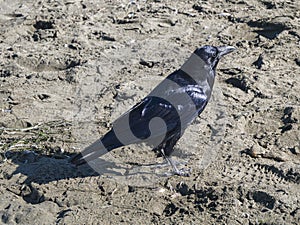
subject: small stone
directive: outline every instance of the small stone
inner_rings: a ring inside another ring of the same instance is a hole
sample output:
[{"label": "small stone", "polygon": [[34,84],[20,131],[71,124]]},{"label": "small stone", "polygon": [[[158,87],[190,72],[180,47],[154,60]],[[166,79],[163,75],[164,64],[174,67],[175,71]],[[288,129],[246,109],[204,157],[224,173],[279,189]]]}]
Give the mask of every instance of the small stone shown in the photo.
[{"label": "small stone", "polygon": [[265,155],[265,149],[262,147],[257,143],[255,143],[255,145],[254,143],[250,149],[249,148],[248,154],[252,157],[257,158],[261,157],[264,153]]},{"label": "small stone", "polygon": [[299,146],[295,146],[293,149],[293,153],[297,155],[299,155],[300,153],[300,147]]}]

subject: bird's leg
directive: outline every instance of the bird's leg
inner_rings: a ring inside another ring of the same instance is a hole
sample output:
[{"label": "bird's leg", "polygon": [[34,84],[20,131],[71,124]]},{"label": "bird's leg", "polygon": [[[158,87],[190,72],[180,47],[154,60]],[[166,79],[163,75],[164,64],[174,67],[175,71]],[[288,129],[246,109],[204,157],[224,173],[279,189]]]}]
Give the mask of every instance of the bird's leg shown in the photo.
[{"label": "bird's leg", "polygon": [[161,153],[168,163],[172,166],[174,174],[176,175],[183,176],[189,176],[189,173],[187,171],[179,170],[176,166],[174,162],[171,158],[172,157],[166,156],[166,155],[163,148],[162,150],[161,148]]}]

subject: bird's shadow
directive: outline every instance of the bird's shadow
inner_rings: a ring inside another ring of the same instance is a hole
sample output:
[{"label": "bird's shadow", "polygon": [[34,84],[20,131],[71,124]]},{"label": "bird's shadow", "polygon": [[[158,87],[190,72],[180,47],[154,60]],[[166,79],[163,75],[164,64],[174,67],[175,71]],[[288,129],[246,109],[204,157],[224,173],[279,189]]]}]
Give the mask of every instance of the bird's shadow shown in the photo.
[{"label": "bird's shadow", "polygon": [[[136,164],[130,164],[130,162],[118,163],[113,162],[113,160],[109,160],[109,157],[99,158],[89,163],[80,166],[76,166],[69,161],[76,154],[72,153],[66,153],[60,156],[54,155],[50,155],[38,154],[32,151],[13,151],[6,155],[7,159],[10,160],[13,169],[6,168],[8,172],[5,178],[9,179],[18,174],[26,175],[26,179],[22,183],[29,185],[32,183],[41,184],[46,184],[55,181],[76,178],[81,178],[105,175],[107,177],[114,177],[119,178],[122,176],[128,176],[129,172],[131,176],[138,175],[149,175],[153,176],[154,171],[160,168],[170,168],[167,162],[160,163],[134,165]],[[148,168],[148,170],[140,170],[137,168]],[[158,176],[166,176],[166,174],[155,174]],[[152,172],[149,168],[153,168]]]},{"label": "bird's shadow", "polygon": [[58,157],[54,155],[48,155],[38,154],[32,151],[10,151],[5,153],[6,162],[0,163],[0,170],[4,179],[2,181],[6,187],[6,190],[23,198],[27,203],[34,204],[38,204],[44,202],[46,199],[43,192],[36,185],[46,184],[63,180],[68,180],[74,178],[81,178],[99,176],[106,173],[112,175],[120,176],[121,174],[116,171],[116,168],[120,167],[109,161],[102,159],[97,159],[97,163],[101,166],[98,172],[88,164],[77,167],[70,162],[70,158],[75,154],[69,154],[67,153]]},{"label": "bird's shadow", "polygon": [[120,175],[114,170],[111,169],[119,167],[112,162],[107,161],[103,159],[98,159],[97,163],[101,164],[101,173],[98,172],[88,164],[83,165],[78,167],[74,165],[70,162],[70,158],[75,154],[69,154],[67,153],[58,157],[53,155],[48,155],[38,154],[32,151],[28,151],[22,152],[15,151],[5,155],[6,157],[10,161],[12,165],[17,165],[17,166],[12,173],[7,172],[6,178],[9,179],[17,174],[21,174],[27,177],[23,183],[29,185],[33,182],[39,184],[46,184],[55,181],[64,180],[62,179],[80,178],[98,176],[105,173],[110,174]]}]

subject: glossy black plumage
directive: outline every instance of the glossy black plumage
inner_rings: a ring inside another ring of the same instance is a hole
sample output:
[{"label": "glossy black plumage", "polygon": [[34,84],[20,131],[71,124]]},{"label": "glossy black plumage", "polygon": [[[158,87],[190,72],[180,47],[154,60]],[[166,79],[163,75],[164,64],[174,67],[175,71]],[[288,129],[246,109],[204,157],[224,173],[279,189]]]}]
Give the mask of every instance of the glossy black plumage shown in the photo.
[{"label": "glossy black plumage", "polygon": [[180,69],[174,72],[164,79],[152,92],[114,122],[112,129],[100,139],[77,155],[70,161],[76,165],[80,165],[97,158],[113,149],[126,145],[143,142],[147,142],[148,144],[153,146],[155,150],[159,150],[173,166],[175,173],[180,174],[176,167],[168,157],[170,156],[176,143],[184,133],[184,131],[204,109],[210,99],[215,77],[216,67],[220,58],[224,55],[235,50],[230,46],[217,47],[210,46],[206,46],[197,49]]}]

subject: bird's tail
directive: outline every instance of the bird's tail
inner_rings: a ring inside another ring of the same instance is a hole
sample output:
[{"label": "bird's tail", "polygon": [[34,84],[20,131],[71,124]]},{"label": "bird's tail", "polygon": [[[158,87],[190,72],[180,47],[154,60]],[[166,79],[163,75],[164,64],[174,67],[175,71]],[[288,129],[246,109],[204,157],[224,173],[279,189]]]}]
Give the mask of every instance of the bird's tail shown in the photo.
[{"label": "bird's tail", "polygon": [[77,166],[84,164],[97,158],[116,148],[123,146],[123,145],[118,139],[115,134],[115,133],[112,128],[112,130],[108,132],[105,136],[95,142],[76,155],[71,159],[71,163],[75,164]]}]

